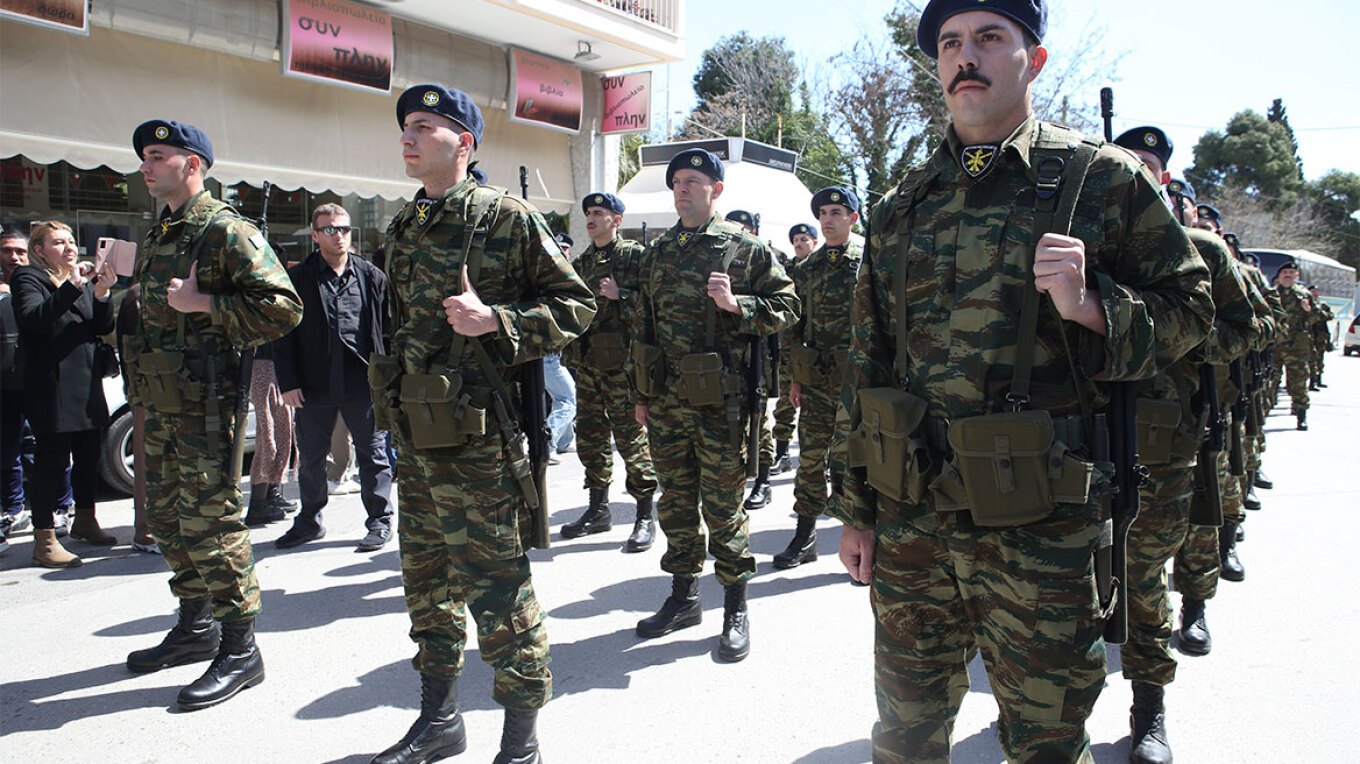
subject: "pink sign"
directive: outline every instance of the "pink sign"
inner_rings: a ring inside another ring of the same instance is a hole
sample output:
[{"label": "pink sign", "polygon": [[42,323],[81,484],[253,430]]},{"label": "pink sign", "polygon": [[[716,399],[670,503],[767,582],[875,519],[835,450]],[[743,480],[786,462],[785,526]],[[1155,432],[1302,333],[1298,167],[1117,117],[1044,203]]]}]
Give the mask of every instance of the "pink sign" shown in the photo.
[{"label": "pink sign", "polygon": [[573,133],[579,133],[583,106],[583,86],[581,70],[569,64],[513,49],[510,54],[510,89],[508,100],[514,105],[509,115],[512,120]]},{"label": "pink sign", "polygon": [[0,16],[15,20],[84,35],[89,35],[89,22],[87,10],[87,0],[0,0]]},{"label": "pink sign", "polygon": [[616,76],[605,76],[600,78],[603,97],[601,123],[601,134],[641,133],[651,131],[651,109],[652,73],[648,71]]},{"label": "pink sign", "polygon": [[338,0],[289,0],[289,17],[285,30],[281,60],[284,74],[390,94],[394,45],[390,15],[364,6]]}]

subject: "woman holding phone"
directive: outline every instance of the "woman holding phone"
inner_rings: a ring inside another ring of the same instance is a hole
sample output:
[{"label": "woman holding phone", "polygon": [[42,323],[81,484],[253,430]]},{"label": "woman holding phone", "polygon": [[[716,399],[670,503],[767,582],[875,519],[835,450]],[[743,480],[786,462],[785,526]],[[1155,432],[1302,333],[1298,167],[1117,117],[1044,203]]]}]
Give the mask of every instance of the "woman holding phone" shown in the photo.
[{"label": "woman holding phone", "polygon": [[48,568],[76,567],[82,560],[62,547],[55,534],[53,512],[63,488],[63,474],[68,464],[72,465],[71,480],[76,509],[69,536],[105,547],[117,542],[100,528],[94,513],[102,429],[109,418],[101,381],[106,369],[97,368],[99,337],[114,330],[114,309],[108,294],[117,277],[110,263],[79,263],[79,253],[70,227],[58,221],[35,223],[30,232],[30,264],[14,270],[12,282],[21,343],[26,347],[24,411],[36,438],[35,474],[32,479],[32,518],[35,535],[34,563]]}]

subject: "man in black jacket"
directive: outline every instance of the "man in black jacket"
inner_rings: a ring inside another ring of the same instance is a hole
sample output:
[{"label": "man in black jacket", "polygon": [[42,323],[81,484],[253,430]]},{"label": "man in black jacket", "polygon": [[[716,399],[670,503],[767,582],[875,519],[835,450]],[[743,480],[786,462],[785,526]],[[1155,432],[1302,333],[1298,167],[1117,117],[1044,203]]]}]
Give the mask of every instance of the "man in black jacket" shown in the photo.
[{"label": "man in black jacket", "polygon": [[284,403],[295,409],[299,460],[298,478],[302,507],[291,528],[275,542],[278,548],[294,547],[325,536],[320,514],[328,499],[325,462],[337,416],[343,417],[355,445],[363,504],[367,512],[367,532],[357,551],[374,551],[384,546],[390,538],[393,512],[390,498],[392,471],[388,458],[385,432],[376,431],[367,378],[368,358],[373,353],[385,353],[390,327],[386,276],[376,267],[359,257],[350,255],[351,227],[349,214],[337,204],[324,204],[312,211],[312,238],[318,249],[288,272],[304,304],[304,318],[297,328],[274,344],[275,368]]}]

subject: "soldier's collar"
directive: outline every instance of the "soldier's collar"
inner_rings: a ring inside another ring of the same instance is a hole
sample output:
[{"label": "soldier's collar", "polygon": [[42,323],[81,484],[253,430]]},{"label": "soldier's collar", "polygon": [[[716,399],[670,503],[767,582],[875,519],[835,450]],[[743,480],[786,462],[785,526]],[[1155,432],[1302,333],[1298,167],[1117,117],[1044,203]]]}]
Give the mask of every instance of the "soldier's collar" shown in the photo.
[{"label": "soldier's collar", "polygon": [[995,167],[1001,163],[1003,155],[1012,149],[1028,167],[1030,149],[1036,135],[1037,120],[1031,115],[1018,126],[1009,136],[999,143],[966,144],[960,139],[951,123],[946,132],[946,144],[949,155],[963,172],[969,177],[975,180],[985,176]]}]

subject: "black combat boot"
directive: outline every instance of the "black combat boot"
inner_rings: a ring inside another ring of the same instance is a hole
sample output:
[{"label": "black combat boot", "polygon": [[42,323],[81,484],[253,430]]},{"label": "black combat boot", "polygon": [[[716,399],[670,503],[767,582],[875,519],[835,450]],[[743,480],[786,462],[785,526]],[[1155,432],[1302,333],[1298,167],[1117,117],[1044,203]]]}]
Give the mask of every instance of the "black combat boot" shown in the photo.
[{"label": "black combat boot", "polygon": [[202,676],[179,692],[178,703],[181,710],[190,711],[209,707],[229,699],[242,690],[260,684],[265,678],[264,664],[254,637],[254,617],[222,623],[221,628],[222,636],[217,656]]},{"label": "black combat boot", "polygon": [[254,527],[262,526],[285,518],[284,510],[270,506],[268,499],[269,484],[251,484],[251,489],[247,512],[244,518],[244,522],[247,526]]},{"label": "black combat boot", "polygon": [[1259,498],[1256,493],[1256,487],[1253,473],[1248,470],[1246,484],[1247,488],[1243,496],[1243,505],[1245,509],[1255,511],[1261,509],[1261,503]]},{"label": "black combat boot", "polygon": [[282,493],[280,484],[276,483],[268,484],[267,501],[269,506],[290,514],[299,510],[298,504],[287,499]]},{"label": "black combat boot", "polygon": [[747,657],[750,649],[749,638],[749,624],[746,600],[746,582],[725,586],[724,623],[723,631],[719,640],[718,655],[721,660],[732,662],[740,661]]},{"label": "black combat boot", "polygon": [[164,668],[212,659],[218,652],[222,632],[211,614],[211,596],[180,600],[178,622],[157,646],[131,652],[127,658],[127,666],[132,672],[143,673],[155,672]]},{"label": "black combat boot", "polygon": [[1130,719],[1131,728],[1129,764],[1171,764],[1173,760],[1167,739],[1165,724],[1164,688],[1143,682],[1132,682],[1133,700]]},{"label": "black combat boot", "polygon": [[1235,534],[1235,538],[1236,542],[1241,543],[1245,541],[1245,537],[1244,524],[1238,524],[1236,530]]},{"label": "black combat boot", "polygon": [[1315,383],[1319,389],[1330,387],[1323,382],[1321,376],[1319,376]]},{"label": "black combat boot", "polygon": [[653,545],[655,532],[655,522],[652,496],[637,499],[637,512],[634,527],[625,545],[625,552],[641,552],[647,550]]},{"label": "black combat boot", "polygon": [[1300,431],[1308,431],[1307,414],[1306,410],[1303,410],[1296,412],[1297,422],[1296,429]]},{"label": "black combat boot", "polygon": [[1259,468],[1253,472],[1252,479],[1253,485],[1257,488],[1269,490],[1273,488],[1273,483],[1263,471]]},{"label": "black combat boot", "polygon": [[816,532],[815,528],[816,518],[799,516],[797,522],[795,534],[784,551],[775,556],[773,562],[775,568],[782,569],[794,568],[806,562],[815,561],[818,556],[816,545]]},{"label": "black combat boot", "polygon": [[562,527],[561,534],[564,538],[571,539],[586,535],[607,532],[612,528],[612,517],[608,501],[607,489],[599,489],[591,488],[590,493],[589,505],[583,514],[576,522],[567,524]]},{"label": "black combat boot", "polygon": [[643,638],[655,638],[700,623],[702,619],[702,611],[696,578],[677,575],[673,577],[671,596],[667,598],[658,612],[652,616],[641,620],[636,627],[636,633]]},{"label": "black combat boot", "polygon": [[421,673],[421,708],[419,716],[405,735],[395,744],[373,758],[369,764],[423,764],[459,754],[466,749],[466,737],[463,719],[458,707],[456,680]]},{"label": "black combat boot", "polygon": [[1181,652],[1198,656],[1207,655],[1212,649],[1212,640],[1207,625],[1205,614],[1205,601],[1186,596],[1182,598],[1181,619],[1181,626],[1177,633]]},{"label": "black combat boot", "polygon": [[1220,578],[1228,581],[1239,582],[1243,581],[1245,577],[1244,567],[1241,563],[1236,552],[1236,528],[1238,523],[1226,522],[1219,529],[1220,565]]},{"label": "black combat boot", "polygon": [[539,751],[539,746],[536,734],[537,709],[523,710],[506,709],[500,751],[493,760],[493,764],[540,764],[542,760]]},{"label": "black combat boot", "polygon": [[777,475],[791,471],[793,467],[788,451],[790,442],[787,440],[777,440],[774,462],[770,470],[770,474]]},{"label": "black combat boot", "polygon": [[769,480],[771,467],[767,464],[761,464],[758,468],[758,473],[750,494],[744,502],[745,510],[756,510],[764,507],[770,502],[772,495],[772,490]]}]

